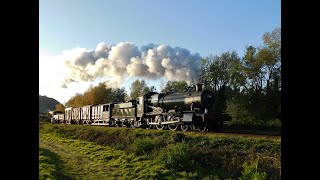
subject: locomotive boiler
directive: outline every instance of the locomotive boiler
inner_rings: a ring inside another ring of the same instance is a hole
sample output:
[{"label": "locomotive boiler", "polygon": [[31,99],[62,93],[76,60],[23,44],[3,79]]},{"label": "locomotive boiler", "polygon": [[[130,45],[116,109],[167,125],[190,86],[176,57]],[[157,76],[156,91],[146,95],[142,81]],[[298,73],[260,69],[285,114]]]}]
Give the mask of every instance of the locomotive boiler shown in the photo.
[{"label": "locomotive boiler", "polygon": [[195,90],[193,93],[192,91],[179,93],[174,93],[170,94],[162,93],[151,95],[150,99],[149,99],[151,106],[158,107],[160,107],[168,111],[172,109],[186,110],[191,109],[197,108],[201,109],[210,108],[214,103],[214,96],[212,92],[207,90],[202,91],[202,84],[197,84],[194,86]]}]

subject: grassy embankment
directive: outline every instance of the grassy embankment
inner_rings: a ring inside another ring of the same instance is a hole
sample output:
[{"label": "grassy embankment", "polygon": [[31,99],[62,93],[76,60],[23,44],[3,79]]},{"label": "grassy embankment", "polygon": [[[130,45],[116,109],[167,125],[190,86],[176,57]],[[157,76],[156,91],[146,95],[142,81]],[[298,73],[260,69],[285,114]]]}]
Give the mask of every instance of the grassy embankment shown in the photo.
[{"label": "grassy embankment", "polygon": [[228,137],[219,135],[195,133],[191,133],[138,129],[95,127],[80,125],[62,125],[40,124],[40,147],[39,152],[40,166],[40,179],[158,179],[268,179],[280,179],[281,160],[281,144],[280,139],[246,138],[240,137]]}]

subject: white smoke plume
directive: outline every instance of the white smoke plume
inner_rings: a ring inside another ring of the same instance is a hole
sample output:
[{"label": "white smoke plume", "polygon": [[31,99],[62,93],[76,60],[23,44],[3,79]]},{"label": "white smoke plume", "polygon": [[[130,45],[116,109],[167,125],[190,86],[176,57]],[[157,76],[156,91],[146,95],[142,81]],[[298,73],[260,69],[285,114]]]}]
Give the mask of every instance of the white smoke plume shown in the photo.
[{"label": "white smoke plume", "polygon": [[165,45],[158,45],[150,44],[143,46],[139,49],[134,43],[128,42],[123,42],[109,46],[102,42],[98,44],[95,50],[88,50],[81,48],[76,48],[68,52],[69,56],[65,61],[65,65],[69,70],[69,74],[65,78],[62,87],[67,88],[67,83],[82,81],[93,81],[98,78],[105,77],[110,78],[109,85],[115,86],[119,87],[122,84],[125,77],[138,77],[150,79],[155,79],[163,77],[168,80],[173,81],[185,81],[189,83],[195,80],[199,72],[200,68],[199,61],[201,57],[198,53],[192,55],[188,49],[177,47],[172,47]]}]

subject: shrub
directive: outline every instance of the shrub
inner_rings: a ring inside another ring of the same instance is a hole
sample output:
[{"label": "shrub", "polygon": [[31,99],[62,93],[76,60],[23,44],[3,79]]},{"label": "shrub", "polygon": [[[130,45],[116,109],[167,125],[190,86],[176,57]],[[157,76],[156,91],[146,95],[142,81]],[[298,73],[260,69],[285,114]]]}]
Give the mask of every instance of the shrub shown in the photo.
[{"label": "shrub", "polygon": [[171,141],[175,143],[178,142],[183,142],[181,141],[185,140],[185,134],[181,133],[175,133],[171,134]]},{"label": "shrub", "polygon": [[267,179],[267,175],[266,172],[258,172],[258,164],[259,158],[250,163],[246,162],[243,162],[245,163],[241,166],[243,167],[242,176],[238,179],[243,180],[263,180]]},{"label": "shrub", "polygon": [[185,142],[181,142],[174,145],[175,144],[170,144],[167,148],[162,151],[159,156],[161,162],[163,162],[167,168],[178,170],[189,170],[190,172],[193,162],[191,159],[190,153],[188,150],[188,146]]},{"label": "shrub", "polygon": [[267,123],[267,125],[275,129],[279,128],[280,130],[281,126],[281,120],[279,119],[271,119],[273,120],[269,120]]},{"label": "shrub", "polygon": [[140,139],[142,140],[138,140],[133,144],[134,154],[137,155],[146,155],[148,154],[158,146],[158,143],[151,139]]},{"label": "shrub", "polygon": [[39,114],[39,122],[50,122],[50,118],[46,115],[42,114]]}]

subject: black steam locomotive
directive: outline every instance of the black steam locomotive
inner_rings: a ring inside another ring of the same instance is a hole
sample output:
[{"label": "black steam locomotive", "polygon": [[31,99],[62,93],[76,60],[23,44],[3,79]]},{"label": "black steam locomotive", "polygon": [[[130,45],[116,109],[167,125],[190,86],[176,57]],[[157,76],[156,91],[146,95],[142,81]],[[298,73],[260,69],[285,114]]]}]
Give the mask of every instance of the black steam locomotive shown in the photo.
[{"label": "black steam locomotive", "polygon": [[179,129],[183,131],[192,130],[197,130],[202,132],[210,130],[217,131],[221,130],[224,121],[229,120],[226,116],[211,112],[210,110],[214,104],[214,95],[212,91],[206,90],[202,90],[202,84],[195,84],[192,89],[186,92],[167,94],[169,93],[163,93],[149,92],[138,98],[125,103],[114,103],[91,105],[80,107],[69,107],[65,109],[65,113],[56,114],[53,116],[53,120],[59,123],[76,124],[83,124],[98,125],[120,127],[129,127],[133,128],[137,127],[148,128],[155,128],[161,130],[167,128],[173,131]]}]

